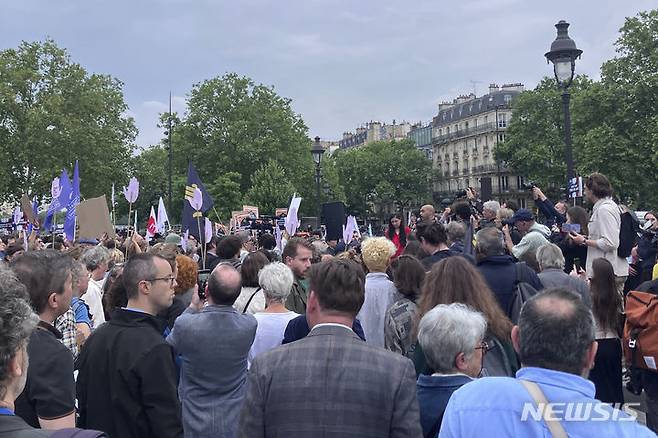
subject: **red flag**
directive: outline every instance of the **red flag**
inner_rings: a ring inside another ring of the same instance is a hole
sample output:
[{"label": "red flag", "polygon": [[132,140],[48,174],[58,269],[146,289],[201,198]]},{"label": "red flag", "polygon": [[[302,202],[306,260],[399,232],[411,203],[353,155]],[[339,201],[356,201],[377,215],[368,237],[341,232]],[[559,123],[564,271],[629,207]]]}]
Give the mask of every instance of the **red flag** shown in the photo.
[{"label": "red flag", "polygon": [[151,208],[150,215],[148,220],[146,229],[147,233],[147,237],[150,241],[150,238],[154,237],[154,236],[156,232],[156,217],[153,206]]}]

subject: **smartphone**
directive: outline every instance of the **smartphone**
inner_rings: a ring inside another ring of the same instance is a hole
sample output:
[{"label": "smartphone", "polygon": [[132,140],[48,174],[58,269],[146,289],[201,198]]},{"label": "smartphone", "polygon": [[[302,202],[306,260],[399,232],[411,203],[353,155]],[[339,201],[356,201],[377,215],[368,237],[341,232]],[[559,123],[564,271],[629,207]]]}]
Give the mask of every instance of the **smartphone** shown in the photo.
[{"label": "smartphone", "polygon": [[569,232],[579,233],[581,232],[581,228],[580,224],[572,224],[564,223],[562,226],[561,231],[564,233],[571,233]]},{"label": "smartphone", "polygon": [[199,270],[198,275],[198,293],[199,297],[202,301],[206,299],[206,288],[209,277],[211,273],[211,269],[206,269],[204,270]]},{"label": "smartphone", "polygon": [[576,272],[578,273],[583,270],[580,258],[574,258],[574,264],[573,262]]}]

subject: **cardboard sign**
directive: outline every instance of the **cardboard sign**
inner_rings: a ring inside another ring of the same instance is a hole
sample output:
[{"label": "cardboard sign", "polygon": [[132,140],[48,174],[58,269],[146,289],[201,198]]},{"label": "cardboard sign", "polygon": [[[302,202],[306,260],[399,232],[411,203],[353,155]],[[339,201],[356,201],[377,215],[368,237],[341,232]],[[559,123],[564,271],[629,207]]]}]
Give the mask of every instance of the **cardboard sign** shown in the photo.
[{"label": "cardboard sign", "polygon": [[32,208],[32,203],[27,195],[23,194],[21,201],[21,209],[24,215],[28,222],[34,225],[38,225],[38,217],[36,217]]},{"label": "cardboard sign", "polygon": [[279,218],[278,217],[282,214],[286,214],[287,216],[288,209],[286,208],[276,208],[275,211],[275,217]]},{"label": "cardboard sign", "polygon": [[243,212],[249,213],[253,212],[254,213],[256,218],[258,219],[259,217],[259,211],[258,207],[255,206],[243,205]]},{"label": "cardboard sign", "polygon": [[78,221],[79,229],[78,234],[79,239],[101,239],[105,233],[110,238],[115,238],[115,230],[110,220],[110,216],[105,195],[103,196],[86,200],[76,206],[76,213],[78,217]]}]

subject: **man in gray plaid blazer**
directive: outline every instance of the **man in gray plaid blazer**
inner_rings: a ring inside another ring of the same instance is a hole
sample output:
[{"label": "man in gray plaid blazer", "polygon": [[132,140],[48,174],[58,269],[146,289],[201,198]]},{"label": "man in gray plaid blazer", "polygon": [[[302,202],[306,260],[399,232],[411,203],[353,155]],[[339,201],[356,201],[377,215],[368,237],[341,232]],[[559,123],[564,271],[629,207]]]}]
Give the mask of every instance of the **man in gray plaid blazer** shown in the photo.
[{"label": "man in gray plaid blazer", "polygon": [[307,319],[312,329],[308,337],[259,355],[253,362],[249,373],[247,394],[241,415],[240,436],[247,438],[272,437],[421,437],[422,433],[415,390],[415,372],[412,362],[403,356],[365,344],[350,328],[364,300],[364,273],[358,265],[348,260],[331,260],[313,266],[310,270],[310,292],[307,305]]}]

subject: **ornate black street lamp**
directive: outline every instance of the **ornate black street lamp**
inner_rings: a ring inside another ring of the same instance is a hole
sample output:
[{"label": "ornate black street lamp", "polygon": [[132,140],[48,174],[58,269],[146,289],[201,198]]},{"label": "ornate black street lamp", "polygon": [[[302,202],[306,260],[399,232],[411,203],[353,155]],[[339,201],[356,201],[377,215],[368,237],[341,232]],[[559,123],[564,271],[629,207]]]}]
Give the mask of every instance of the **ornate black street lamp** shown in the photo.
[{"label": "ornate black street lamp", "polygon": [[316,166],[315,167],[316,196],[316,206],[317,226],[318,230],[321,226],[321,197],[320,193],[321,177],[321,165],[322,157],[325,151],[320,142],[320,137],[316,135],[315,140],[311,149],[312,156]]},{"label": "ornate black street lamp", "polygon": [[561,19],[555,26],[557,29],[557,36],[551,45],[551,50],[545,54],[546,60],[553,63],[555,77],[559,87],[562,89],[562,99],[564,115],[564,124],[565,158],[567,166],[567,174],[569,184],[574,176],[574,166],[572,148],[570,110],[569,106],[570,96],[568,89],[573,80],[575,69],[575,60],[581,56],[582,50],[578,49],[574,41],[569,37],[568,32],[569,23]]}]

